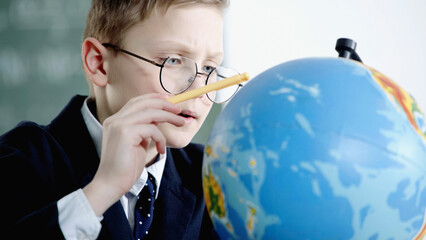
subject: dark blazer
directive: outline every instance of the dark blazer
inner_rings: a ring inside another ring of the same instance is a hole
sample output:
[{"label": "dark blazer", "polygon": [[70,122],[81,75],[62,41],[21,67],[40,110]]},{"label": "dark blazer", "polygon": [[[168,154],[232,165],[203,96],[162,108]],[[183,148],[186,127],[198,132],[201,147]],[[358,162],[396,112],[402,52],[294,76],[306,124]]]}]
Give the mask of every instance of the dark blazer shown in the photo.
[{"label": "dark blazer", "polygon": [[[85,96],[75,96],[60,114],[48,126],[40,126],[31,122],[23,122],[0,138],[0,164],[2,171],[0,177],[2,195],[1,200],[2,216],[1,234],[11,234],[13,239],[64,239],[58,221],[57,200],[77,189],[82,188],[90,182],[96,171],[100,160],[80,112]],[[158,197],[155,203],[154,219],[148,235],[150,239],[214,239],[218,238],[206,211],[202,190],[201,177],[201,170],[203,147],[197,144],[190,144],[182,149],[167,149],[167,157]],[[120,200],[105,212],[99,239],[133,239],[131,229],[126,218]]]}]

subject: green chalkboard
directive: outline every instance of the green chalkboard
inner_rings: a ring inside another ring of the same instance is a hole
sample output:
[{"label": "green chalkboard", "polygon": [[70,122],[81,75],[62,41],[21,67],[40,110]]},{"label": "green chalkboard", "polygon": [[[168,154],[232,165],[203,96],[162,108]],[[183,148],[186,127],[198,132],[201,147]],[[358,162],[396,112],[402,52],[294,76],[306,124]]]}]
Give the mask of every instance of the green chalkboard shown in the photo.
[{"label": "green chalkboard", "polygon": [[[81,37],[84,30],[86,17],[91,4],[91,0],[0,0],[0,135],[12,128],[21,121],[28,120],[47,125],[62,109],[74,94],[88,95],[88,86],[81,67]],[[220,106],[215,106],[205,124],[204,129],[197,134],[193,141],[204,143],[214,120],[220,111]]]},{"label": "green chalkboard", "polygon": [[0,134],[8,130],[23,120],[29,120],[44,124],[49,123],[65,105],[74,94],[88,94],[88,87],[82,71],[80,52],[81,38],[85,23],[85,19],[90,6],[90,0],[0,0]]}]

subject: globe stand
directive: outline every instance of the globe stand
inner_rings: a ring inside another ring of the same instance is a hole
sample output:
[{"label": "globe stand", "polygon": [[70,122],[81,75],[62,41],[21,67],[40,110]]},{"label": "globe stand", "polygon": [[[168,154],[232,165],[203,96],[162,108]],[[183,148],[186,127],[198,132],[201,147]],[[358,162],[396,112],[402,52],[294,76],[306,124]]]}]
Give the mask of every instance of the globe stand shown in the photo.
[{"label": "globe stand", "polygon": [[346,38],[339,38],[336,43],[335,50],[339,53],[339,57],[346,58],[361,62],[362,64],[362,62],[355,50],[357,45],[358,44],[354,41],[350,39]]}]

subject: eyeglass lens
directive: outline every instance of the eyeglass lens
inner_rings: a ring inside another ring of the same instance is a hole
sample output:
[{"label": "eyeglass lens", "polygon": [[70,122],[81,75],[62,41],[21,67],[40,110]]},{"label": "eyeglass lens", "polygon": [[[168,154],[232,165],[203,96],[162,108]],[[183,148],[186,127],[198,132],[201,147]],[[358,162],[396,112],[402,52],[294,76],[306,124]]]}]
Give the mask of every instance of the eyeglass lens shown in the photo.
[{"label": "eyeglass lens", "polygon": [[[197,73],[197,67],[196,63],[192,60],[184,57],[170,57],[164,62],[160,77],[163,88],[170,93],[177,94],[183,92],[189,88],[192,84],[196,77]],[[227,88],[212,92],[208,93],[207,95],[210,100],[216,103],[222,103],[228,100],[235,94],[239,87],[238,85],[234,85]],[[214,83],[228,77],[235,76],[238,72],[232,69],[223,67],[218,67],[208,75],[208,78],[206,84]]]},{"label": "eyeglass lens", "polygon": [[[236,93],[240,86],[237,84],[238,85],[233,85],[219,90],[207,93],[207,97],[212,101],[216,103],[222,103],[227,101]],[[210,84],[238,74],[239,73],[235,70],[230,68],[222,67],[217,67],[209,76],[206,84]]]},{"label": "eyeglass lens", "polygon": [[196,63],[190,59],[181,57],[180,58],[176,57],[171,57],[166,60],[162,69],[161,76],[161,81],[163,86],[168,92],[176,94],[180,93],[186,90],[190,87],[192,83],[195,79],[197,70]]}]

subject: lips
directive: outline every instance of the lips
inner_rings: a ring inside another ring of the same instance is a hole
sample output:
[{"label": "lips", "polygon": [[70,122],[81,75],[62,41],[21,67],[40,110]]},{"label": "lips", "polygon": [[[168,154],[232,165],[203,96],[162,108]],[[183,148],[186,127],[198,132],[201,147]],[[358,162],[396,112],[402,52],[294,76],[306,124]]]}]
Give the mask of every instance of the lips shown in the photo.
[{"label": "lips", "polygon": [[196,118],[196,114],[194,112],[187,110],[183,110],[182,112],[177,115],[184,117],[185,118],[194,118],[194,119]]},{"label": "lips", "polygon": [[182,112],[178,114],[179,116],[183,117],[184,121],[185,121],[185,125],[189,125],[196,121],[197,117],[196,113],[188,110],[183,110]]}]

